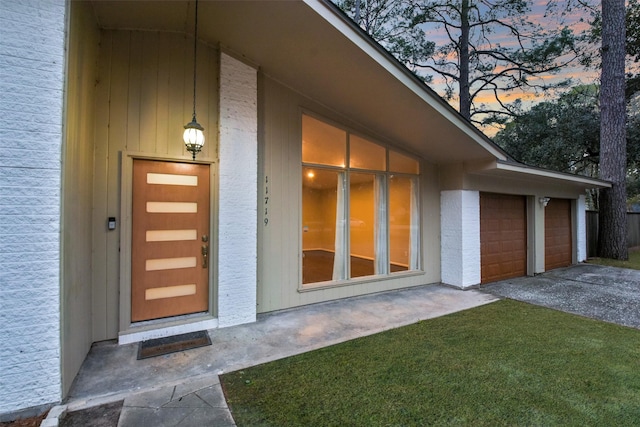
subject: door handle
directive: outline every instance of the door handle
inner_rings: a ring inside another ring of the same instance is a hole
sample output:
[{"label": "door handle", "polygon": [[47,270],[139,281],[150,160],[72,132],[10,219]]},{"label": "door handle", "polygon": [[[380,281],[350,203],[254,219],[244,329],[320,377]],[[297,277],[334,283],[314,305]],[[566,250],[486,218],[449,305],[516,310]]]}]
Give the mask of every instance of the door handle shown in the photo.
[{"label": "door handle", "polygon": [[208,268],[208,257],[209,249],[208,245],[202,245],[201,251],[203,258],[202,264],[202,268]]}]

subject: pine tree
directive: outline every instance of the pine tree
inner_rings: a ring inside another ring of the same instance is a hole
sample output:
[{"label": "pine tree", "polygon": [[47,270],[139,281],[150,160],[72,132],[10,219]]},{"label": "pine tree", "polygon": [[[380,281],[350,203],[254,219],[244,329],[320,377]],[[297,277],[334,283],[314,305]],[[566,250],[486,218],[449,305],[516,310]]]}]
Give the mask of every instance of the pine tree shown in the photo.
[{"label": "pine tree", "polygon": [[599,236],[598,253],[600,257],[628,260],[626,205],[626,143],[625,122],[626,118],[625,103],[625,0],[602,0],[602,26],[600,111],[601,117],[600,140],[600,177],[612,182],[612,188],[600,190],[599,211]]}]

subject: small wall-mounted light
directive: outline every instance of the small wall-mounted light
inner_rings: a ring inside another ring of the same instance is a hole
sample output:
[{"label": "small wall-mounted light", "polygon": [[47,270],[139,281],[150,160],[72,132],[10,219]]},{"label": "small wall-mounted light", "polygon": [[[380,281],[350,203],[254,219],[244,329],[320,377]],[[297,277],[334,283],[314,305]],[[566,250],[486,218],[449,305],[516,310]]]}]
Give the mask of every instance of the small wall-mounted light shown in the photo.
[{"label": "small wall-mounted light", "polygon": [[539,203],[540,203],[542,207],[546,207],[548,204],[550,200],[550,198],[548,197],[540,197],[539,199]]}]

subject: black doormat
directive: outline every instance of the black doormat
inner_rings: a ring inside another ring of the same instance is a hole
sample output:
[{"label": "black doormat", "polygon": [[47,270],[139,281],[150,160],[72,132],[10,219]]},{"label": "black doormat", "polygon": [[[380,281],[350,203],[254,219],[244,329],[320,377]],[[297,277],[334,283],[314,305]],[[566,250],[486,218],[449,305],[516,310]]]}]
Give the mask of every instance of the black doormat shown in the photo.
[{"label": "black doormat", "polygon": [[67,413],[58,425],[61,427],[110,427],[117,426],[123,406],[124,400],[120,401],[101,405]]},{"label": "black doormat", "polygon": [[137,360],[149,358],[187,350],[205,346],[211,345],[211,341],[207,331],[199,331],[168,337],[148,340],[140,342],[139,345]]}]

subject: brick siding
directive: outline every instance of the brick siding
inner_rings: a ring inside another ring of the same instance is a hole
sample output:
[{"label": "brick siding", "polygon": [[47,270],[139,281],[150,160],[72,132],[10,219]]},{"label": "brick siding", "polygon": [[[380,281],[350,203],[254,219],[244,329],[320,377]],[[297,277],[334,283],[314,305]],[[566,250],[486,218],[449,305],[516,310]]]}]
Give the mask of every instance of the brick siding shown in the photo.
[{"label": "brick siding", "polygon": [[252,322],[256,320],[257,264],[257,80],[257,71],[222,52],[220,64],[220,96],[219,143],[220,147],[219,188],[219,245],[218,312],[219,326],[223,327]]},{"label": "brick siding", "polygon": [[481,280],[480,237],[480,212],[479,191],[470,191],[457,190],[441,192],[441,268],[442,282],[448,284],[463,288],[479,284]]},{"label": "brick siding", "polygon": [[0,6],[0,330],[0,415],[57,402],[61,399],[60,353],[60,213],[61,159],[65,54],[66,3],[62,0],[1,0]]}]

